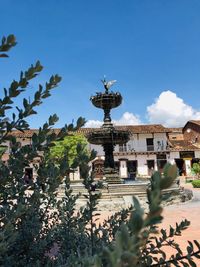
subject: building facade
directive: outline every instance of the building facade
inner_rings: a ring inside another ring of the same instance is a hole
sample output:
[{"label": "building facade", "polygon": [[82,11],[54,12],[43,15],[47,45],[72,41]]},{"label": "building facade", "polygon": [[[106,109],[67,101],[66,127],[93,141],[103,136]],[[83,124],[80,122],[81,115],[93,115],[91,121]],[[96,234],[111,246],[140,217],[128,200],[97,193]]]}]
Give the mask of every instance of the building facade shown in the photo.
[{"label": "building facade", "polygon": [[[190,125],[189,121],[183,128],[167,128],[160,125],[143,125],[116,127],[126,130],[130,132],[130,139],[126,144],[115,147],[114,156],[115,162],[121,178],[149,177],[156,170],[162,172],[164,165],[168,162],[172,164],[177,164],[179,175],[186,176],[190,176],[192,164],[195,162],[199,162],[200,158],[200,146],[197,141],[194,143],[194,135],[200,134],[200,121],[199,123],[199,127],[195,133],[190,137],[185,133]],[[91,145],[90,148],[95,149],[98,153],[98,158],[93,163],[93,170],[97,173],[97,177],[103,177],[103,151],[101,147]]]},{"label": "building facade", "polygon": [[[176,163],[180,175],[190,176],[192,164],[195,162],[199,162],[200,158],[200,121],[190,121],[182,128],[167,128],[159,124],[149,125],[116,126],[116,128],[125,130],[130,133],[130,140],[125,144],[115,146],[114,154],[115,166],[119,173],[119,176],[124,179],[130,178],[134,179],[136,177],[149,177],[156,170],[162,172],[164,165],[168,162],[173,164]],[[102,146],[89,144],[89,149],[93,149],[97,151],[97,158],[90,163],[97,179],[103,178],[103,174],[104,154]],[[17,131],[13,131],[13,134],[22,145],[31,145],[31,140],[33,133],[37,133],[37,129],[33,129],[24,132],[24,133]],[[34,170],[33,164],[32,164],[25,169],[29,174],[33,179],[36,174]],[[81,178],[78,170],[74,170],[70,175],[72,180],[78,180]],[[87,132],[94,131],[96,129],[87,128],[83,128],[78,131],[87,137]],[[2,158],[5,162],[9,156],[9,144],[4,144],[7,145],[7,149]],[[59,132],[59,129],[54,130]]]}]

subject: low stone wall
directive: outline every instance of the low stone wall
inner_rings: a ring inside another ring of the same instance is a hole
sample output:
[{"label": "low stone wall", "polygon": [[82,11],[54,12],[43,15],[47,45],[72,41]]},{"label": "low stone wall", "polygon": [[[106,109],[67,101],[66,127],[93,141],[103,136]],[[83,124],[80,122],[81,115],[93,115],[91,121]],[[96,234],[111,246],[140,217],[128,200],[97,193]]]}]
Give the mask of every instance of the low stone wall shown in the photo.
[{"label": "low stone wall", "polygon": [[[101,194],[98,205],[98,211],[118,211],[123,208],[127,208],[133,205],[133,196],[138,198],[142,206],[146,209],[148,208],[146,191],[149,184],[149,182],[137,182],[130,184],[107,184],[105,183],[103,188],[97,190],[93,192]],[[188,196],[184,192],[175,182],[169,189],[163,190],[163,194],[164,198],[163,205],[168,205],[188,200]],[[83,194],[87,194],[87,191],[82,183],[71,184],[72,191],[73,189],[73,194],[81,194],[77,202],[77,209],[85,205],[87,201]],[[64,188],[61,188],[59,195],[59,197],[62,197]]]}]

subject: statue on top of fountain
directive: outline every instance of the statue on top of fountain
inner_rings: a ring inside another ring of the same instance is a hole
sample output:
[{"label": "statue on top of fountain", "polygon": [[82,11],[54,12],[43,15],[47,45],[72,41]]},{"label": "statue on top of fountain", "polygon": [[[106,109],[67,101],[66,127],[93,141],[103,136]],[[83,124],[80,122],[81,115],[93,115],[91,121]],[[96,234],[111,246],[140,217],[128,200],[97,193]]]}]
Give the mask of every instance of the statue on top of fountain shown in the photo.
[{"label": "statue on top of fountain", "polygon": [[105,89],[105,93],[108,94],[108,92],[111,86],[114,86],[112,85],[118,81],[116,80],[106,81],[106,78],[104,74],[104,79],[100,81],[103,83]]}]

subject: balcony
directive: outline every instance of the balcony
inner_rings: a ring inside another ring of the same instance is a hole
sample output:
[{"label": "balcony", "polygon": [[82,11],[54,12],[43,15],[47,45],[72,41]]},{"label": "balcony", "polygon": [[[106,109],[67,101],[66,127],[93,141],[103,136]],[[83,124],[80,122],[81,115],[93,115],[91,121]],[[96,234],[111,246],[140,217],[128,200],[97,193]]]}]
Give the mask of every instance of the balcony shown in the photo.
[{"label": "balcony", "polygon": [[126,144],[122,144],[124,145],[119,145],[119,152],[127,152],[127,148]]},{"label": "balcony", "polygon": [[154,145],[147,145],[147,151],[154,151]]}]

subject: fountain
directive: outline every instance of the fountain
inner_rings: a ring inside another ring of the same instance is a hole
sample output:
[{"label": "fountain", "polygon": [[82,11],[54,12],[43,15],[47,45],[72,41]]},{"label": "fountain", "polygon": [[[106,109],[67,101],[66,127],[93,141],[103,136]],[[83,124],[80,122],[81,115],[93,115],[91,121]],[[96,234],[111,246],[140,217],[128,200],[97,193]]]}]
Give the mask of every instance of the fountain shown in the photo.
[{"label": "fountain", "polygon": [[[98,194],[99,191],[101,196],[98,202],[98,210],[107,211],[118,211],[123,208],[127,208],[134,204],[132,196],[137,196],[140,200],[140,202],[144,208],[147,208],[147,198],[146,191],[149,186],[149,181],[141,181],[137,179],[131,183],[122,183],[117,170],[115,169],[115,165],[113,153],[115,145],[121,145],[127,143],[131,134],[127,131],[116,129],[113,124],[111,118],[110,113],[112,109],[118,107],[122,102],[122,95],[118,92],[114,92],[110,91],[110,87],[116,82],[112,81],[107,82],[104,78],[103,83],[105,90],[104,92],[98,92],[93,96],[90,99],[92,103],[95,107],[103,109],[104,113],[104,118],[102,126],[98,129],[94,129],[86,135],[89,143],[102,146],[105,154],[104,167],[104,176],[106,180],[102,188],[95,190]],[[87,192],[82,182],[78,183],[75,183],[71,185],[72,190],[74,195],[81,193],[84,195],[88,193]],[[166,190],[163,190],[163,194],[170,194],[172,197],[170,201],[173,200],[174,194],[179,197],[179,189],[176,185]],[[81,207],[86,204],[87,200],[80,195],[80,198],[76,201],[77,209]]]},{"label": "fountain", "polygon": [[100,129],[96,129],[95,131],[89,133],[87,136],[89,143],[97,145],[102,145],[105,154],[104,167],[104,175],[108,183],[121,183],[118,172],[115,168],[114,159],[113,153],[115,145],[121,145],[126,143],[129,139],[129,132],[127,131],[117,129],[113,126],[110,115],[111,109],[118,107],[122,102],[122,95],[118,92],[113,92],[108,89],[117,81],[110,81],[106,82],[105,77],[102,81],[106,92],[97,92],[96,95],[91,97],[90,99],[92,103],[95,107],[100,108],[104,110],[104,120],[103,124]]}]

